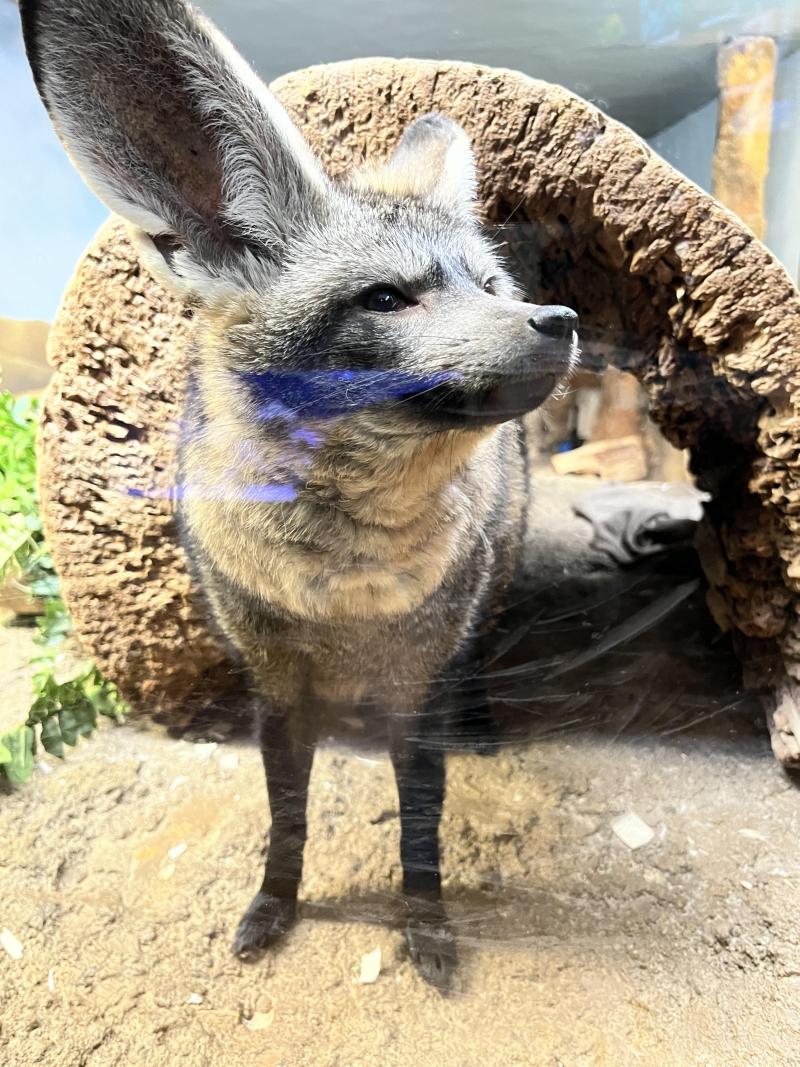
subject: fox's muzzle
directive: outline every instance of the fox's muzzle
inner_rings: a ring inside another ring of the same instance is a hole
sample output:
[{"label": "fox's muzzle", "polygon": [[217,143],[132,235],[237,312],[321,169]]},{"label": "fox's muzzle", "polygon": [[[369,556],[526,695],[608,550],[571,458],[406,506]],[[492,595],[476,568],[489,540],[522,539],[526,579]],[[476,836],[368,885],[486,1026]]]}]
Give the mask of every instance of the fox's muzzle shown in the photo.
[{"label": "fox's muzzle", "polygon": [[[535,409],[551,396],[556,387],[573,370],[577,357],[577,338],[578,316],[571,308],[560,305],[515,304],[514,309],[518,317],[506,337],[509,350],[477,371],[466,372],[457,380],[434,387],[419,395],[409,396],[406,402],[422,415],[446,427],[471,429],[518,418]],[[507,321],[498,327],[495,344],[502,345]]]}]

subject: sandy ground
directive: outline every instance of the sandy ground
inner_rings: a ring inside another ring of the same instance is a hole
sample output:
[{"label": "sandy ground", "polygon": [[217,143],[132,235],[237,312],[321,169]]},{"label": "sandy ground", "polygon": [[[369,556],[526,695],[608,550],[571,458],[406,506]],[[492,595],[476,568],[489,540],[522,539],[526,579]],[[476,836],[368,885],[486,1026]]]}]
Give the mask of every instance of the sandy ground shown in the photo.
[{"label": "sandy ground", "polygon": [[[505,743],[490,757],[454,751],[448,755],[448,794],[443,827],[445,891],[458,939],[460,972],[448,998],[424,984],[406,957],[400,924],[397,797],[383,754],[329,745],[315,759],[301,920],[280,949],[254,966],[234,960],[228,948],[237,922],[258,884],[267,811],[258,750],[223,717],[180,739],[145,723],[105,728],[61,762],[45,758],[28,786],[0,796],[0,922],[22,945],[22,958],[0,960],[2,1063],[100,1067],[125,1064],[266,1067],[418,1067],[640,1065],[691,1067],[800,1064],[800,793],[774,763],[756,705],[736,690],[736,665],[725,648],[707,637],[697,604],[686,603],[682,617],[623,647],[618,654],[565,682],[566,701],[545,685],[541,704],[523,706],[508,695],[500,715]],[[4,712],[24,695],[20,668],[29,635],[5,630],[2,644],[9,687]],[[631,851],[610,826],[624,812],[634,812],[655,830],[650,843]],[[380,948],[381,972],[370,985],[357,982],[362,956]],[[534,626],[532,647],[518,651],[524,664],[543,643]],[[595,617],[587,640],[603,631]]]},{"label": "sandy ground", "polygon": [[[458,934],[461,963],[456,989],[446,1000],[423,983],[408,962],[396,924],[398,823],[394,790],[387,762],[327,749],[315,764],[302,919],[282,949],[260,964],[244,966],[228,954],[233,929],[257,884],[265,800],[258,752],[245,741],[199,744],[128,726],[109,729],[1,803],[0,920],[23,944],[23,957],[2,967],[2,1041],[10,1064],[85,1065],[154,1064],[328,1065],[619,1064],[797,1064],[800,955],[798,940],[800,796],[774,765],[764,737],[646,742],[574,737],[515,746],[495,757],[452,756],[444,827],[446,890]],[[611,820],[632,809],[657,831],[651,844],[632,852],[610,831]],[[361,957],[380,947],[382,970],[375,984],[357,984]]]}]

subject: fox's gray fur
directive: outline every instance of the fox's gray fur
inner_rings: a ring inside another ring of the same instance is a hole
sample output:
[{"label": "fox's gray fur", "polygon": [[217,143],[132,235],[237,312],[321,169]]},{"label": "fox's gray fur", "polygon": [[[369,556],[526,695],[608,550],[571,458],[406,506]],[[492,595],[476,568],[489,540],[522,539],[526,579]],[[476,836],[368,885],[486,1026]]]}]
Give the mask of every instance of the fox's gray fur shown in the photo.
[{"label": "fox's gray fur", "polygon": [[39,89],[64,144],[93,190],[127,220],[146,265],[196,308],[196,339],[181,451],[181,508],[187,548],[220,627],[242,655],[263,698],[260,732],[273,818],[265,880],[237,932],[236,951],[251,955],[277,938],[292,922],[301,873],[307,783],[321,710],[367,706],[386,716],[387,739],[398,778],[409,945],[424,974],[444,986],[455,956],[440,898],[437,832],[444,785],[443,750],[430,737],[447,704],[440,682],[475,652],[517,564],[525,517],[526,477],[520,415],[541,403],[573,367],[575,315],[523,303],[473,216],[474,166],[465,132],[445,116],[425,115],[409,127],[388,164],[363,168],[346,183],[331,182],[280,106],[214,28],[179,0],[22,0],[25,40]]}]

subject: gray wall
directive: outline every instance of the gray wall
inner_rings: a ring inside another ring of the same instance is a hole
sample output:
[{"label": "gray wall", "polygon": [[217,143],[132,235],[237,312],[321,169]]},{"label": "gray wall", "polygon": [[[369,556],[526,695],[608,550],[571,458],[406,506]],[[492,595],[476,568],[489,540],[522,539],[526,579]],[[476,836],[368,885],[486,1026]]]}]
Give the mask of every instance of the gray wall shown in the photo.
[{"label": "gray wall", "polygon": [[265,78],[308,65],[359,56],[384,55],[463,60],[516,69],[531,76],[565,85],[648,137],[714,97],[716,54],[719,42],[729,36],[760,34],[776,37],[786,49],[800,45],[800,5],[794,0],[675,0],[505,0],[494,4],[481,0],[405,0],[401,5],[359,0],[197,0]]},{"label": "gray wall", "polygon": [[650,146],[672,165],[703,189],[710,191],[712,182],[712,161],[718,114],[718,100],[714,99],[649,139]]},{"label": "gray wall", "polygon": [[766,243],[779,257],[796,281],[800,281],[800,54],[795,53],[779,65],[776,84],[772,142],[770,156],[770,170],[767,181],[766,199],[767,203],[767,224]]}]

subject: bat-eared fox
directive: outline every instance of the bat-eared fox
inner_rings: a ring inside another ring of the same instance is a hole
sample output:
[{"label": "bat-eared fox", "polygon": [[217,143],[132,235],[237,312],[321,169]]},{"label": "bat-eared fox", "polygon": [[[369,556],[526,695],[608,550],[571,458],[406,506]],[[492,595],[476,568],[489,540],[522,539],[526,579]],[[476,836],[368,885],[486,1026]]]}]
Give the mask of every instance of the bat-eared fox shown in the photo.
[{"label": "bat-eared fox", "polygon": [[[321,717],[367,709],[384,727],[398,786],[406,937],[412,958],[425,978],[446,989],[456,954],[441,898],[438,830],[445,784],[444,751],[436,733],[448,711],[453,678],[475,659],[519,560],[526,506],[526,461],[521,416],[539,406],[569,374],[576,360],[576,314],[568,308],[523,302],[474,215],[475,165],[463,128],[442,114],[423,114],[406,129],[387,162],[362,166],[342,182],[331,180],[277,101],[212,23],[178,0],[21,0],[26,48],[40,94],[71,158],[94,193],[126,221],[145,267],[194,307],[194,338],[180,449],[179,508],[185,545],[215,620],[246,665],[259,698],[259,736],[267,780],[272,825],[263,883],[238,926],[233,951],[251,959],[282,936],[294,919],[305,839],[308,780]],[[473,704],[486,705],[486,693],[473,683]]]}]

